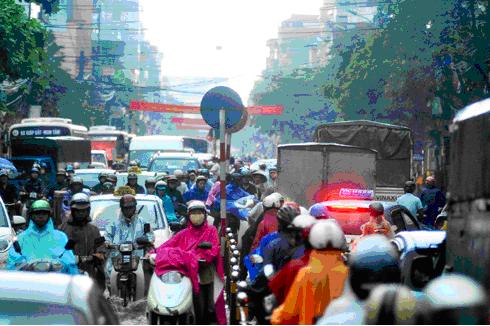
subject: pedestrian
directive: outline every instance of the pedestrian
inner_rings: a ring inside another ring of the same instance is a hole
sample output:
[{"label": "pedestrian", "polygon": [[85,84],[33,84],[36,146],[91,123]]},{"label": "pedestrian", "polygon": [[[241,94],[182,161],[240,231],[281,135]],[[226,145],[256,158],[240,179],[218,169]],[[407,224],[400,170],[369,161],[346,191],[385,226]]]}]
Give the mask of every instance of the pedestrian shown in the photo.
[{"label": "pedestrian", "polygon": [[423,213],[423,206],[421,200],[417,196],[413,195],[416,187],[415,183],[412,181],[408,181],[405,183],[404,190],[405,194],[401,196],[396,200],[397,204],[405,207],[409,210],[413,217],[416,217]]},{"label": "pedestrian", "polygon": [[425,213],[424,224],[428,226],[433,227],[436,219],[439,213],[439,208],[443,208],[446,202],[446,199],[444,194],[440,189],[436,187],[436,180],[434,176],[429,176],[426,180],[426,187],[422,191],[420,198],[421,202],[424,207]]}]

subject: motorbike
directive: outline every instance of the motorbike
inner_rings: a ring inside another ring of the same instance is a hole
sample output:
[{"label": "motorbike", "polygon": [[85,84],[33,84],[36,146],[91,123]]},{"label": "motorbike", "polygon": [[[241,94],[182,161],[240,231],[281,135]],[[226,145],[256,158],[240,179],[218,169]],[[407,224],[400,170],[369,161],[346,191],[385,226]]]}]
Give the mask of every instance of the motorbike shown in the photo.
[{"label": "motorbike", "polygon": [[[37,259],[29,261],[18,267],[18,269],[22,271],[26,271],[42,273],[55,272],[62,273],[66,267],[60,259],[66,251],[73,250],[75,244],[72,240],[68,240],[67,244],[65,246],[64,250],[60,256],[49,259],[50,258]],[[20,245],[18,241],[14,241],[13,246],[15,251],[20,255],[22,255],[22,250]]]},{"label": "motorbike", "polygon": [[[110,249],[118,251],[118,255],[111,258],[113,267],[110,276],[110,283],[109,290],[111,295],[117,295],[123,299],[123,306],[126,307],[129,301],[136,301],[145,297],[145,274],[143,268],[143,263],[139,263],[145,259],[141,258],[133,252],[138,249],[151,247],[152,244],[146,236],[144,236],[136,239],[136,243],[129,242],[125,242],[118,245],[110,244],[106,245]],[[147,233],[147,225],[145,225],[145,233]]]},{"label": "motorbike", "polygon": [[[193,292],[191,279],[178,271],[169,271],[160,276],[153,273],[150,284],[147,301],[147,318],[149,324],[154,325],[194,324],[196,321],[196,314],[194,309]],[[206,260],[199,259],[199,269],[204,268]],[[150,260],[154,265],[156,257],[156,254],[152,254]],[[211,249],[211,244],[200,245],[204,249]]]}]

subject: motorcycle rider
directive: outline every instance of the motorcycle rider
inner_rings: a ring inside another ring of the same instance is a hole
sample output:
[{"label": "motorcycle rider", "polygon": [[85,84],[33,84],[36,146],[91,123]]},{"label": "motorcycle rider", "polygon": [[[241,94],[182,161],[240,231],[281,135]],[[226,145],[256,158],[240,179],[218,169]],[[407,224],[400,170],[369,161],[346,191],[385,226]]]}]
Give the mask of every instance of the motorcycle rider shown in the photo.
[{"label": "motorcycle rider", "polygon": [[297,230],[302,239],[305,247],[304,251],[304,255],[299,258],[293,259],[290,261],[269,280],[269,287],[271,290],[277,303],[281,305],[284,301],[294,280],[300,269],[308,264],[312,247],[308,239],[312,227],[318,220],[310,215],[297,215],[292,222],[292,227]]},{"label": "motorcycle rider", "polygon": [[145,189],[141,186],[138,183],[138,176],[135,172],[131,172],[129,173],[128,174],[128,181],[126,185],[127,186],[134,190],[136,194],[145,194]]},{"label": "motorcycle rider", "polygon": [[178,223],[179,221],[175,213],[175,210],[174,205],[171,198],[167,195],[168,188],[167,183],[161,180],[155,184],[156,194],[161,200],[162,200],[166,217],[167,217],[168,223]]},{"label": "motorcycle rider", "polygon": [[284,203],[284,199],[280,196],[272,194],[263,200],[264,213],[262,221],[258,225],[254,240],[252,244],[251,251],[257,248],[262,238],[268,234],[278,231],[278,225],[279,221],[278,212]]},{"label": "motorcycle rider", "polygon": [[400,283],[401,278],[399,264],[397,254],[390,242],[385,236],[378,234],[361,238],[355,250],[351,252],[348,264],[349,266],[349,276],[344,287],[342,295],[337,299],[330,303],[325,312],[323,317],[318,321],[318,325],[347,324],[361,325],[364,322],[365,310],[364,311],[365,302],[374,287],[380,284]]},{"label": "motorcycle rider", "polygon": [[416,186],[415,182],[411,181],[407,181],[405,184],[404,189],[405,194],[401,196],[396,200],[397,204],[405,207],[409,210],[414,217],[417,217],[423,210],[423,206],[421,200],[416,196],[412,194],[415,190]]},{"label": "motorcycle rider", "polygon": [[197,170],[197,176],[203,176],[207,178],[207,182],[205,187],[206,191],[210,192],[214,184],[211,180],[210,177],[210,173],[208,169],[202,168]]},{"label": "motorcycle rider", "polygon": [[31,174],[29,180],[28,179],[24,186],[24,191],[28,194],[32,193],[36,193],[37,194],[37,198],[33,198],[31,199],[36,199],[40,198],[44,195],[45,187],[44,183],[39,179],[39,169],[35,167],[31,169]]},{"label": "motorcycle rider", "polygon": [[115,190],[114,184],[112,182],[106,181],[103,185],[102,192],[101,194],[103,195],[108,194],[113,194]]},{"label": "motorcycle rider", "polygon": [[178,169],[174,171],[173,175],[177,178],[179,183],[178,184],[177,190],[182,194],[182,197],[189,189],[184,181],[185,177],[183,170]]},{"label": "motorcycle rider", "polygon": [[10,204],[17,203],[19,199],[17,188],[8,182],[8,171],[4,169],[0,171],[0,196],[5,204]]},{"label": "motorcycle rider", "polygon": [[177,189],[180,182],[179,181],[177,177],[173,175],[172,175],[167,178],[167,194],[172,200],[174,207],[175,211],[179,213],[181,215],[185,215],[184,206],[185,205],[183,197],[180,191]]},{"label": "motorcycle rider", "polygon": [[342,256],[342,251],[347,248],[345,235],[339,225],[335,220],[323,220],[313,225],[309,235],[309,242],[313,248],[310,255],[310,259],[307,266],[303,267],[298,273],[291,287],[283,304],[274,310],[271,319],[271,324],[313,324],[316,319],[322,315],[325,309],[331,301],[339,297],[342,293],[345,281],[347,279],[348,269],[345,265]]},{"label": "motorcycle rider", "polygon": [[207,182],[207,178],[204,176],[199,176],[196,178],[196,182],[194,186],[188,191],[184,194],[184,202],[188,202],[192,200],[198,200],[204,202],[208,199],[209,192],[205,190],[205,187]]},{"label": "motorcycle rider", "polygon": [[46,163],[45,162],[41,162],[38,166],[39,172],[39,178],[47,188],[50,182],[49,181],[48,175],[46,170],[47,170],[48,167]]},{"label": "motorcycle rider", "polygon": [[267,188],[271,188],[273,191],[277,191],[278,188],[277,183],[278,172],[277,167],[273,166],[274,167],[269,168],[269,179],[267,183]]},{"label": "motorcycle rider", "polygon": [[73,196],[70,204],[71,212],[69,219],[62,224],[59,230],[65,232],[69,239],[75,240],[74,254],[78,257],[81,256],[90,256],[94,257],[94,261],[78,261],[79,269],[87,272],[91,278],[93,278],[102,290],[105,289],[105,276],[104,272],[105,252],[105,248],[99,244],[96,248],[96,239],[102,238],[98,227],[90,223],[90,209],[91,209],[89,196],[84,193],[78,193]]},{"label": "motorcycle rider", "polygon": [[61,169],[57,171],[56,176],[56,181],[47,188],[46,195],[49,200],[53,200],[55,191],[60,191],[67,188],[68,187],[68,183],[66,181],[66,171],[62,169]]},{"label": "motorcycle rider", "polygon": [[382,204],[378,202],[374,202],[369,205],[370,217],[370,221],[366,223],[361,226],[362,236],[365,236],[373,234],[382,234],[390,238],[394,238],[394,233],[391,224],[385,219],[383,214],[384,212],[384,208]]},{"label": "motorcycle rider", "polygon": [[438,214],[439,214],[439,209],[444,207],[446,203],[446,199],[444,193],[440,189],[436,187],[436,180],[434,176],[429,176],[426,180],[426,186],[421,193],[420,198],[425,210],[425,218],[423,223],[428,226],[433,227]]},{"label": "motorcycle rider", "polygon": [[261,199],[263,195],[266,191],[267,189],[266,184],[268,179],[267,178],[265,171],[259,169],[259,170],[252,172],[252,177],[254,181],[254,183],[257,188],[260,195],[259,199]]},{"label": "motorcycle rider", "polygon": [[108,173],[104,172],[100,172],[98,177],[99,183],[95,185],[92,189],[93,192],[97,194],[101,194],[103,189],[103,184],[107,181]]},{"label": "motorcycle rider", "polygon": [[118,187],[117,186],[117,176],[114,174],[109,174],[107,177],[107,182],[111,182],[112,183],[114,188]]},{"label": "motorcycle rider", "polygon": [[70,164],[68,165],[67,165],[65,169],[67,174],[67,183],[70,184],[73,176],[74,176],[75,172],[74,166]]},{"label": "motorcycle rider", "polygon": [[146,187],[145,193],[148,195],[156,195],[156,191],[155,186],[157,182],[155,178],[148,178],[145,182],[145,189]]},{"label": "motorcycle rider", "polygon": [[[105,237],[108,242],[113,245],[118,245],[128,241],[134,244],[139,237],[145,236],[144,228],[145,222],[138,214],[136,209],[137,205],[136,197],[130,194],[125,194],[120,199],[120,210],[119,217],[106,227]],[[108,258],[106,268],[106,276],[109,277],[112,270],[112,260]],[[144,249],[135,249],[134,254],[140,257],[144,256]],[[151,243],[154,239],[152,232],[146,234]],[[111,254],[112,257],[118,253],[114,251]]]},{"label": "motorcycle rider", "polygon": [[29,211],[29,221],[28,229],[17,235],[17,240],[20,246],[21,250],[20,254],[16,252],[13,245],[9,251],[7,269],[13,270],[20,269],[24,265],[38,259],[59,260],[63,265],[63,271],[61,272],[74,275],[79,274],[72,250],[65,250],[68,239],[65,233],[55,230],[52,219],[50,218],[51,210],[49,203],[45,200],[37,200],[33,202]]},{"label": "motorcycle rider", "polygon": [[247,167],[243,167],[240,171],[240,173],[242,177],[242,188],[247,192],[252,195],[254,195],[259,199],[261,198],[262,194],[252,181],[252,176],[251,172]]},{"label": "motorcycle rider", "polygon": [[428,307],[426,324],[455,324],[464,325],[469,324],[476,325],[488,323],[488,297],[485,292],[483,286],[467,276],[455,274],[447,274],[439,277],[430,282],[425,289],[424,292],[427,297]]},{"label": "motorcycle rider", "polygon": [[188,176],[188,180],[187,185],[190,190],[194,184],[195,184],[197,175],[196,170],[192,169],[191,169],[187,171]]},{"label": "motorcycle rider", "polygon": [[[199,278],[200,288],[199,295],[195,295],[194,299],[197,324],[208,324],[213,320],[209,319],[215,314],[219,324],[226,324],[226,319],[224,305],[224,301],[222,291],[216,304],[213,299],[214,273],[216,273],[222,281],[223,279],[223,266],[221,261],[219,237],[216,228],[207,224],[207,211],[203,202],[199,201],[191,201],[188,206],[188,225],[186,229],[176,234],[157,249],[157,259],[156,270],[164,267],[159,265],[159,256],[164,257],[170,248],[177,248],[193,256],[195,261],[199,261]],[[196,279],[191,275],[190,279]],[[192,274],[196,274],[194,270]]]},{"label": "motorcycle rider", "polygon": [[69,189],[64,196],[63,201],[63,210],[65,214],[65,218],[66,217],[71,213],[70,203],[73,196],[78,193],[84,193],[89,196],[90,196],[90,190],[86,188],[84,188],[84,184],[82,179],[79,177],[72,177],[70,184],[70,188]]}]

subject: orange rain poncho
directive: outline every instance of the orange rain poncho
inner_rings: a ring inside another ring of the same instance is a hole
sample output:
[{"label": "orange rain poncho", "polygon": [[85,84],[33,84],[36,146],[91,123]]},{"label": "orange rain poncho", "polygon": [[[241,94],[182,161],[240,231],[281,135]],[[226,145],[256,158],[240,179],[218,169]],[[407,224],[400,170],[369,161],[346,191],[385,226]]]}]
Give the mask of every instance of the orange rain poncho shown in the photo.
[{"label": "orange rain poncho", "polygon": [[309,263],[299,271],[295,279],[283,304],[273,311],[271,323],[275,325],[286,324],[294,324],[309,325],[314,323],[316,318],[321,317],[329,303],[337,298],[342,294],[345,281],[348,275],[348,269],[345,265],[342,259],[340,250],[326,249],[328,250],[313,250],[311,253]]}]

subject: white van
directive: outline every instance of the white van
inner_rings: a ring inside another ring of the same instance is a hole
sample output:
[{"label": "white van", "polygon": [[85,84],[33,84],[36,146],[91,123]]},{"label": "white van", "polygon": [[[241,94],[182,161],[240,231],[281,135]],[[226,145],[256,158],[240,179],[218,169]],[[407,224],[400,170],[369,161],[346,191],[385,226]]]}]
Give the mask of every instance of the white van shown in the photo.
[{"label": "white van", "polygon": [[156,152],[184,152],[184,138],[180,136],[166,136],[160,135],[158,136],[138,136],[131,139],[129,150],[129,161],[136,160],[140,162],[142,168],[146,169],[150,163],[151,159]]}]

